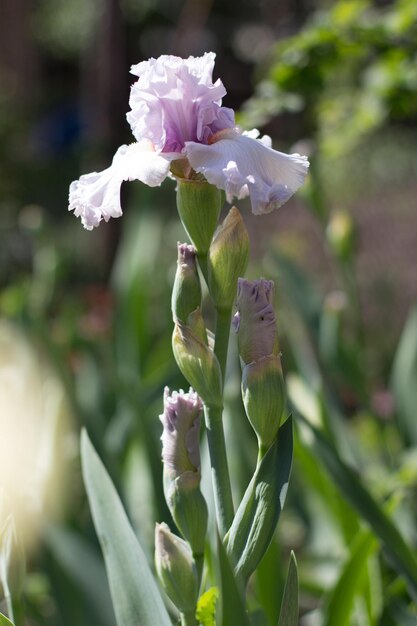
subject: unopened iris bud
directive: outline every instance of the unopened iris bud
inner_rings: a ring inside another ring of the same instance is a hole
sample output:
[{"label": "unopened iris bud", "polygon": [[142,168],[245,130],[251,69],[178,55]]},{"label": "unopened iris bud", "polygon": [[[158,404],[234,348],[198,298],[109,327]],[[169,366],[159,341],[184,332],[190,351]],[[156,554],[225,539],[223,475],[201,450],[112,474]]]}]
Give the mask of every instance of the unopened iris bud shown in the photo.
[{"label": "unopened iris bud", "polygon": [[198,595],[198,578],[197,571],[190,548],[186,542],[175,535],[171,532],[167,524],[164,523],[155,525],[155,560],[156,570],[160,581],[164,589],[169,597],[181,613],[189,614],[195,612]]},{"label": "unopened iris bud", "polygon": [[273,282],[262,279],[252,282],[239,278],[237,304],[237,310],[233,324],[238,336],[239,353],[242,365],[242,396],[248,418],[257,435],[260,449],[264,451],[269,448],[276,436],[285,407],[285,390],[279,353],[276,319],[272,304],[273,296]]},{"label": "unopened iris bud", "polygon": [[225,219],[216,232],[208,253],[208,282],[210,293],[216,306],[224,308],[231,308],[235,298],[238,277],[245,273],[249,255],[249,237],[241,215],[236,207],[232,207]]},{"label": "unopened iris bud", "polygon": [[243,365],[273,354],[279,355],[278,337],[276,325],[276,319],[272,304],[274,286],[273,281],[261,279],[252,282],[239,277],[236,306],[237,310],[233,320],[233,326],[238,335],[239,354]]},{"label": "unopened iris bud", "polygon": [[199,555],[203,554],[207,523],[207,506],[200,489],[201,476],[200,465],[199,439],[202,407],[202,402],[197,393],[190,389],[188,393],[180,392],[173,392],[170,396],[169,389],[165,387],[164,398],[164,411],[160,418],[163,425],[162,442],[162,457],[164,465],[164,491],[166,500],[174,521],[185,538],[189,541],[194,554]]},{"label": "unopened iris bud", "polygon": [[207,337],[200,313],[196,310],[188,319],[188,325],[177,323],[174,329],[172,342],[174,355],[180,370],[188,382],[197,392],[205,404],[213,406],[222,406],[222,377],[219,362],[207,342]]},{"label": "unopened iris bud", "polygon": [[213,235],[216,228],[222,204],[222,192],[214,186],[205,181],[197,180],[186,180],[178,179],[177,188],[177,206],[180,217],[186,231],[197,251],[198,255],[206,255],[210,246]]},{"label": "unopened iris bud", "polygon": [[194,246],[186,244],[178,244],[178,256],[177,267],[172,296],[172,309],[174,320],[178,320],[185,324],[189,315],[201,306],[201,286],[196,263],[196,251]]}]

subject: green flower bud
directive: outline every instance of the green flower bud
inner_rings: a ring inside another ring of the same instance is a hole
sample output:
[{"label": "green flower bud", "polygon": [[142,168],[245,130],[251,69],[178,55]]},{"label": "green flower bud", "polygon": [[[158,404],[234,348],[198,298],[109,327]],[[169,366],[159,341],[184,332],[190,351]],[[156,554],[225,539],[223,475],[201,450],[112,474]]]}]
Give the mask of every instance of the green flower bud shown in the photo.
[{"label": "green flower bud", "polygon": [[244,366],[242,374],[242,396],[246,412],[249,420],[258,437],[259,446],[266,450],[273,442],[278,431],[285,407],[285,391],[280,358],[272,355],[261,359]]},{"label": "green flower bud", "polygon": [[[222,406],[222,377],[219,363],[217,358],[204,340],[203,331],[199,315],[192,327],[178,323],[175,325],[172,342],[174,355],[180,370],[189,383],[196,391],[202,399],[205,404],[213,406]],[[188,319],[190,322],[191,315]]]},{"label": "green flower bud", "polygon": [[195,249],[192,245],[184,244],[178,244],[178,256],[177,267],[172,296],[172,309],[174,321],[178,320],[183,323],[186,323],[188,316],[201,305],[201,286],[196,263],[196,253]]},{"label": "green flower bud", "polygon": [[181,613],[188,613],[195,612],[198,595],[198,578],[197,571],[190,548],[186,542],[173,534],[165,523],[160,524],[156,524],[155,533],[155,560],[156,570],[160,581],[166,593]]},{"label": "green flower bud", "polygon": [[216,306],[227,308],[231,308],[235,298],[238,277],[245,273],[249,255],[249,237],[241,215],[236,207],[232,207],[222,224],[217,230],[209,250],[208,259],[208,283],[211,295]]},{"label": "green flower bud", "polygon": [[181,220],[186,231],[197,251],[198,255],[206,255],[208,251],[218,220],[222,204],[222,192],[214,186],[205,181],[193,180],[177,179],[177,207]]},{"label": "green flower bud", "polygon": [[344,260],[350,258],[354,248],[355,238],[354,224],[351,215],[346,211],[339,210],[333,212],[329,221],[326,232],[328,242],[338,257]]}]

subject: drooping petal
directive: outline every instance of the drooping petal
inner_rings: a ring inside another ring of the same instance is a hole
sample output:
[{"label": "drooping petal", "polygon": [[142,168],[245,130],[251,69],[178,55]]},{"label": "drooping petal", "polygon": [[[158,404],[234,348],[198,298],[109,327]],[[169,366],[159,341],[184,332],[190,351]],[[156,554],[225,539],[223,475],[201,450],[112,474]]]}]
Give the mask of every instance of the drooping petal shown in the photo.
[{"label": "drooping petal", "polygon": [[268,213],[284,204],[297,190],[303,183],[309,167],[308,158],[297,154],[288,155],[271,149],[270,137],[257,138],[257,131],[245,132],[241,134],[235,129],[222,131],[212,138],[213,143],[205,145],[194,142],[186,142],[186,153],[189,161],[194,170],[204,175],[208,182],[226,191],[229,202],[234,197],[240,198],[250,195],[253,214],[258,215]]},{"label": "drooping petal", "polygon": [[160,155],[155,152],[150,142],[141,142],[128,145],[123,145],[117,150],[110,167],[100,172],[95,172],[81,176],[79,180],[72,182],[69,193],[69,210],[73,210],[75,215],[81,218],[83,226],[88,230],[93,230],[103,218],[106,222],[112,217],[120,217],[122,213],[120,201],[120,189],[123,181],[132,180],[140,180],[150,186],[158,186],[167,177],[171,161],[177,155]]},{"label": "drooping petal", "polygon": [[201,57],[190,57],[184,60],[178,57],[166,55],[133,66],[131,72],[139,77],[138,81],[132,86],[130,100],[131,111],[126,116],[136,139],[146,138],[153,142],[158,151],[182,153],[186,141],[193,141],[207,143],[210,136],[223,129],[234,127],[234,112],[230,109],[221,106],[221,100],[226,91],[221,81],[212,82],[212,75],[215,57],[215,53],[207,53]]}]

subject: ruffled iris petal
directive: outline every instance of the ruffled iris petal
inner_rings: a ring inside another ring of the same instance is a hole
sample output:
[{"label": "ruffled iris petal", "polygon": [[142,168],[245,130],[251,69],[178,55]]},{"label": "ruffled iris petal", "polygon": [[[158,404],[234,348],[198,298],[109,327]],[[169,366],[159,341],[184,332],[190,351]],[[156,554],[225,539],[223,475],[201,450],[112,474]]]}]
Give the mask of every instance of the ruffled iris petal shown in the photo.
[{"label": "ruffled iris petal", "polygon": [[234,111],[221,106],[221,100],[226,91],[221,81],[212,82],[212,75],[215,57],[214,53],[207,53],[200,58],[190,57],[185,60],[178,57],[166,55],[133,66],[131,72],[139,77],[138,81],[132,86],[130,100],[131,111],[127,115],[127,119],[137,140],[147,138],[153,142],[158,151],[182,153],[186,140],[207,143],[210,136],[219,131],[234,126]]},{"label": "ruffled iris petal", "polygon": [[160,185],[168,174],[171,160],[178,155],[158,155],[148,141],[129,145],[123,145],[117,150],[110,167],[100,172],[95,172],[81,176],[80,179],[71,183],[69,194],[69,210],[73,210],[75,215],[80,218],[84,227],[89,231],[98,226],[103,218],[106,222],[112,217],[120,217],[122,213],[120,201],[120,189],[123,181],[138,179],[151,187]]},{"label": "ruffled iris petal", "polygon": [[257,215],[268,213],[284,204],[297,190],[303,184],[309,165],[307,158],[298,154],[289,155],[273,150],[270,146],[270,138],[256,139],[257,131],[240,134],[236,131],[227,131],[219,134],[219,139],[210,145],[205,145],[194,142],[186,142],[186,154],[193,169],[204,175],[208,182],[224,190],[230,200],[234,197],[240,198],[250,195],[252,212]]}]

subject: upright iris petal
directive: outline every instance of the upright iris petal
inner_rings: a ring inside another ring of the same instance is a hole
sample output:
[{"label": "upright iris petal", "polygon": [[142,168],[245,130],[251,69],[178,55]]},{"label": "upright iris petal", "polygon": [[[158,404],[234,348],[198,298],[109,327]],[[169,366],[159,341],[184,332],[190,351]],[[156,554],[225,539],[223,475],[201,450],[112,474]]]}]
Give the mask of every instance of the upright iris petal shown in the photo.
[{"label": "upright iris petal", "polygon": [[145,137],[151,140],[159,151],[166,152],[182,152],[187,141],[206,143],[212,135],[222,129],[234,127],[234,111],[221,106],[221,100],[226,91],[221,81],[212,82],[212,75],[215,57],[214,53],[207,53],[202,57],[183,60],[178,57],[165,55],[139,64],[132,67],[132,73],[139,76],[139,80],[132,86],[130,101],[131,111],[126,115],[134,136],[139,140]]}]

